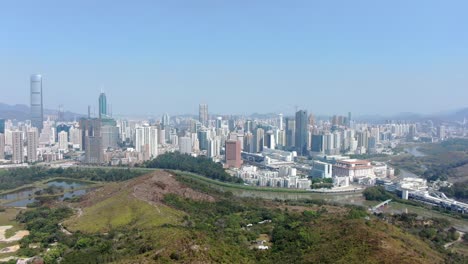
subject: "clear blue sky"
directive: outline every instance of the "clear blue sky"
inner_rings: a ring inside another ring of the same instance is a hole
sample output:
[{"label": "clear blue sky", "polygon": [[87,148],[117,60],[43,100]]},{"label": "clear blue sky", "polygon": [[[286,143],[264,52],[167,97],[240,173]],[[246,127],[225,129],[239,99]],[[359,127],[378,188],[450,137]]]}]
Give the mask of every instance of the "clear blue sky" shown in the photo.
[{"label": "clear blue sky", "polygon": [[29,103],[29,74],[43,73],[45,106],[52,109],[63,103],[66,110],[85,113],[88,104],[96,106],[101,87],[107,94],[115,113],[141,114],[180,113],[197,113],[199,103],[209,103],[210,112],[223,113],[279,112],[292,113],[295,105],[319,114],[370,113],[390,114],[408,111],[426,113],[468,107],[468,1],[432,1],[428,0],[356,1],[273,1],[269,0],[203,1],[116,1],[90,0],[68,1],[2,1],[0,9],[0,103]]}]

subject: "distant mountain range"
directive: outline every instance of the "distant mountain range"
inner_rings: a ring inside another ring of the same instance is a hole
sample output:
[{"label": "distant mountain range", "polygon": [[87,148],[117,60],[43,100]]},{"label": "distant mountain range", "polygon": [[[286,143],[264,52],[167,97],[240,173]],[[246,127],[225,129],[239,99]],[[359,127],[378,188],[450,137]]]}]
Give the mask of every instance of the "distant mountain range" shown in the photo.
[{"label": "distant mountain range", "polygon": [[[22,121],[30,119],[30,107],[26,105],[22,104],[10,105],[4,103],[0,103],[0,118]],[[74,113],[69,111],[64,111],[64,120],[70,120],[78,119],[86,115]],[[58,116],[58,110],[48,109],[44,109],[44,119],[49,115],[54,116]]]},{"label": "distant mountain range", "polygon": [[464,118],[468,118],[468,108],[464,108],[459,110],[432,114],[419,114],[415,113],[407,112],[400,113],[392,116],[370,115],[365,115],[359,116],[355,119],[359,120],[371,122],[375,122],[387,120],[396,120],[413,122],[418,121],[426,120],[430,119],[434,122],[451,121],[455,122],[456,121],[461,122]]},{"label": "distant mountain range", "polygon": [[[376,115],[361,115],[352,118],[355,120],[369,122],[382,122],[386,120],[397,120],[413,122],[430,119],[435,122],[446,121],[463,121],[464,117],[468,119],[468,107],[456,111],[444,112],[433,114],[420,114],[408,112],[405,112],[390,116],[374,114]],[[19,121],[23,121],[30,118],[30,110],[29,106],[23,104],[9,105],[4,103],[0,103],[0,118],[11,119],[15,119]],[[275,113],[262,114],[258,113],[252,113],[249,117],[254,119],[273,118],[279,116]],[[81,118],[87,115],[64,111],[64,120],[72,120]],[[57,116],[59,110],[48,109],[44,109],[44,116],[50,115]],[[315,117],[318,119],[328,119],[330,116],[320,115]],[[193,114],[194,119],[198,117]],[[186,116],[192,116],[191,114]]]}]

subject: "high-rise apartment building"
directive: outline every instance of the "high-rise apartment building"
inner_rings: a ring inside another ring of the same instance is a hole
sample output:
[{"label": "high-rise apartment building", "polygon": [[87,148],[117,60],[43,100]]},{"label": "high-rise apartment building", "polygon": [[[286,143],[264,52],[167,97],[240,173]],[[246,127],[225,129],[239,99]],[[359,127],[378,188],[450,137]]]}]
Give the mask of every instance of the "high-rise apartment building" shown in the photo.
[{"label": "high-rise apartment building", "polygon": [[58,141],[59,149],[62,150],[68,150],[68,133],[66,131],[62,131],[58,133]]},{"label": "high-rise apartment building", "polygon": [[189,137],[179,137],[179,150],[181,154],[191,154],[192,152],[192,139]]},{"label": "high-rise apartment building", "polygon": [[208,119],[209,121],[208,112],[208,105],[206,104],[200,104],[199,107],[199,122],[203,124],[203,125],[207,127],[208,125]]},{"label": "high-rise apartment building", "polygon": [[265,136],[264,129],[260,128],[256,128],[254,134],[254,147],[253,152],[258,153],[262,152],[264,147],[264,138]]},{"label": "high-rise apartment building", "polygon": [[38,128],[39,131],[41,131],[43,127],[43,108],[42,79],[41,75],[36,74],[31,76],[30,81],[30,102],[31,118],[31,122],[32,126]]},{"label": "high-rise apartment building", "polygon": [[298,153],[298,155],[306,155],[307,153],[307,147],[308,125],[308,120],[307,111],[303,110],[301,110],[296,112],[295,125],[295,147]]},{"label": "high-rise apartment building", "polygon": [[137,127],[135,137],[135,150],[140,153],[144,153],[143,157],[150,158],[156,158],[158,155],[158,140],[159,142],[158,133],[158,128],[155,126],[145,126],[143,127]]},{"label": "high-rise apartment building", "polygon": [[5,152],[5,135],[2,133],[0,133],[0,160],[6,159],[5,158],[4,154]]},{"label": "high-rise apartment building", "polygon": [[38,133],[37,128],[31,128],[27,133],[26,139],[27,143],[27,159],[28,163],[32,163],[37,161],[38,160],[37,156],[37,152],[39,137]]},{"label": "high-rise apartment building", "polygon": [[23,132],[19,131],[13,131],[11,132],[12,138],[12,162],[15,163],[23,163],[24,159],[23,148]]}]

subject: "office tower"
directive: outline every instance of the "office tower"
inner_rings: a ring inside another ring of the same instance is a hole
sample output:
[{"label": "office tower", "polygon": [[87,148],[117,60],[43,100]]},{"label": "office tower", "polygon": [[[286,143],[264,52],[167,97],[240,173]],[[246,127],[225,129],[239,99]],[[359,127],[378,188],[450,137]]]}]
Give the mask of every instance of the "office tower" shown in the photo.
[{"label": "office tower", "polygon": [[0,132],[1,134],[5,134],[5,119],[0,119]]},{"label": "office tower", "polygon": [[5,135],[2,133],[0,133],[0,160],[6,159],[5,158],[4,154],[5,152]]},{"label": "office tower", "polygon": [[332,134],[328,132],[323,135],[323,146],[325,154],[329,155],[333,155],[334,153],[334,147],[333,149],[334,143],[334,139],[333,134]]},{"label": "office tower", "polygon": [[23,133],[20,131],[12,131],[12,162],[15,163],[23,163],[24,159],[23,148]]},{"label": "office tower", "polygon": [[235,131],[236,127],[236,123],[234,119],[229,119],[228,122],[228,126],[229,132],[231,132]]},{"label": "office tower", "polygon": [[68,150],[68,133],[66,131],[62,131],[58,133],[58,141],[59,149],[62,150]]},{"label": "office tower", "polygon": [[283,115],[281,112],[278,116],[279,120],[279,130],[283,130]]},{"label": "office tower", "polygon": [[251,120],[247,120],[244,125],[244,132],[252,132],[253,130],[253,122]]},{"label": "office tower", "polygon": [[27,140],[27,157],[28,163],[32,163],[38,161],[37,157],[38,139],[38,133],[37,128],[31,128],[27,133],[26,142]]},{"label": "office tower", "polygon": [[201,150],[207,150],[208,148],[208,132],[204,130],[200,130],[202,131],[198,131],[198,132],[199,148]]},{"label": "office tower", "polygon": [[323,141],[324,141],[323,138],[325,136],[321,135],[312,135],[312,144],[311,149],[313,152],[322,153],[324,152]]},{"label": "office tower", "polygon": [[307,140],[308,124],[308,120],[307,113],[305,110],[301,110],[297,112],[296,111],[295,126],[295,146],[298,153],[298,155],[302,156],[307,154]]},{"label": "office tower", "polygon": [[277,133],[277,137],[276,135],[277,140],[277,144],[280,148],[281,149],[286,146],[286,134],[284,130],[278,130],[276,131]]},{"label": "office tower", "polygon": [[264,142],[265,146],[270,149],[274,149],[276,148],[276,144],[274,135],[273,131],[269,130],[271,131],[267,131]]},{"label": "office tower", "polygon": [[181,154],[191,154],[192,152],[192,141],[190,137],[179,137],[179,150]]},{"label": "office tower", "polygon": [[264,145],[264,130],[261,128],[256,128],[254,134],[254,147],[253,152],[258,153],[263,151]]},{"label": "office tower", "polygon": [[240,168],[242,164],[241,155],[241,145],[240,141],[236,140],[227,140],[225,143],[225,162],[227,167],[232,168]]},{"label": "office tower", "polygon": [[289,118],[289,117],[285,119],[286,127],[286,146],[289,148],[291,148],[295,146],[295,121],[293,118]]},{"label": "office tower", "polygon": [[105,93],[101,92],[99,98],[99,118],[103,118],[107,116],[107,101]]},{"label": "office tower", "polygon": [[250,132],[246,132],[244,138],[244,145],[243,147],[244,151],[251,153],[255,152],[254,151],[254,138],[252,133]]},{"label": "office tower", "polygon": [[85,162],[87,163],[96,164],[103,163],[103,152],[101,132],[101,119],[80,119],[80,126],[82,134],[82,138],[83,142],[82,145],[85,152]]},{"label": "office tower", "polygon": [[347,123],[348,127],[351,127],[351,112],[348,112],[348,120],[347,118],[348,124]]},{"label": "office tower", "polygon": [[110,125],[103,125],[101,128],[102,145],[103,149],[113,148],[114,149],[118,148],[119,135],[119,131],[118,127]]},{"label": "office tower", "polygon": [[30,89],[31,95],[30,93],[31,120],[32,126],[38,128],[39,132],[43,129],[43,105],[42,82],[42,76],[37,74],[31,76],[30,81]]},{"label": "office tower", "polygon": [[370,134],[368,130],[364,130],[356,133],[358,145],[358,148],[363,147],[366,149],[368,149],[368,141]]},{"label": "office tower", "polygon": [[200,104],[199,107],[199,122],[203,124],[206,127],[208,127],[208,119],[209,121],[208,114],[208,105],[206,104]]},{"label": "office tower", "polygon": [[216,127],[217,129],[221,129],[222,125],[222,117],[217,117],[216,122]]},{"label": "office tower", "polygon": [[94,164],[98,164],[103,163],[103,155],[102,142],[102,138],[99,136],[86,136],[85,139],[85,162],[87,163]]},{"label": "office tower", "polygon": [[161,120],[162,128],[163,129],[165,129],[168,125],[169,127],[170,122],[170,118],[168,114],[166,113],[164,113]]}]

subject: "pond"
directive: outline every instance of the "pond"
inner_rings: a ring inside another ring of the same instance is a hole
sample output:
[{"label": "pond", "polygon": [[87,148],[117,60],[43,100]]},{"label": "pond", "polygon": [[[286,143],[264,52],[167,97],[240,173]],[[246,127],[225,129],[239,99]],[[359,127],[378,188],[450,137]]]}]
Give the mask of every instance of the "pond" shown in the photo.
[{"label": "pond", "polygon": [[6,194],[0,195],[0,199],[7,200],[15,200],[23,198],[26,198],[32,195],[38,190],[40,189],[36,188],[30,187],[32,188],[26,188],[13,192]]},{"label": "pond", "polygon": [[[67,191],[62,195],[57,195],[57,200],[62,201],[67,198],[79,197],[94,189],[90,185],[92,184],[88,183],[79,181],[67,180],[53,180],[46,183],[46,187],[55,186],[60,187]],[[37,199],[33,198],[35,192],[42,190],[42,188],[26,188],[17,191],[2,195],[0,195],[0,199],[6,200],[4,206],[19,207],[23,207],[29,204],[37,201]],[[91,188],[83,189],[79,188],[85,188],[88,186]]]},{"label": "pond", "polygon": [[89,185],[89,183],[77,181],[65,180],[52,180],[54,181],[46,182],[47,186],[54,186],[61,187],[65,189],[75,189],[87,186]]}]

